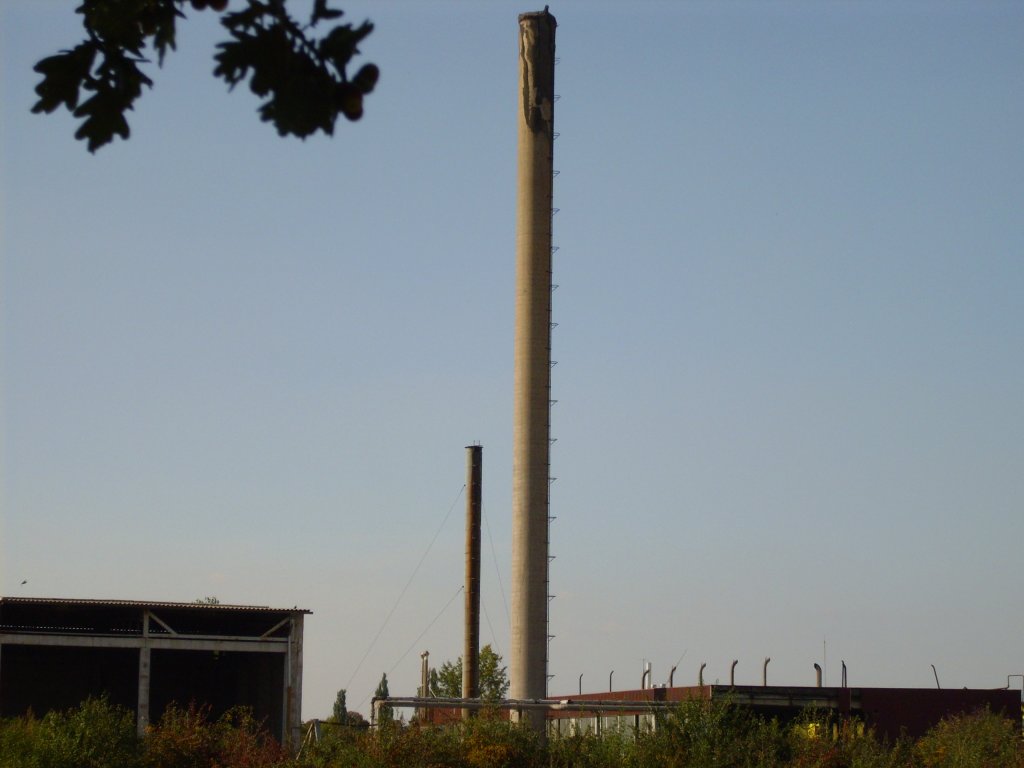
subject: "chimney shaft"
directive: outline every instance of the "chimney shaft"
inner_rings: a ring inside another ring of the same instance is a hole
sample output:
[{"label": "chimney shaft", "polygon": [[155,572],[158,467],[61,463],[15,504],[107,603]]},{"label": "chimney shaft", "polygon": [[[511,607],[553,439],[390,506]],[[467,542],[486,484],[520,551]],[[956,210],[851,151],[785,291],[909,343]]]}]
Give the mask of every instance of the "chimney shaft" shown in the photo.
[{"label": "chimney shaft", "polygon": [[[546,11],[520,14],[520,70],[518,100],[518,147],[516,247],[516,321],[514,353],[513,485],[512,578],[510,692],[512,699],[541,699],[547,695],[549,464],[551,351],[551,223],[552,211],[555,18]],[[544,712],[530,709],[523,715],[543,739]]]},{"label": "chimney shaft", "polygon": [[[476,698],[480,696],[479,669],[480,591],[481,512],[482,446],[467,446],[466,558],[465,567],[465,612],[462,694],[462,698]],[[463,718],[470,717],[470,709],[463,709]]]}]

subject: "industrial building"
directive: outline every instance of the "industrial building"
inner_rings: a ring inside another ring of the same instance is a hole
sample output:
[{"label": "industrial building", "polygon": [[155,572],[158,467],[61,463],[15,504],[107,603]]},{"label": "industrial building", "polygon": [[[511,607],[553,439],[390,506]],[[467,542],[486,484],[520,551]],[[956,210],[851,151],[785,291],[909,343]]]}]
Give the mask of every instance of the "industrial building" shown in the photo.
[{"label": "industrial building", "polygon": [[536,700],[467,701],[449,698],[395,697],[375,701],[375,706],[416,707],[418,722],[443,726],[460,720],[466,710],[494,710],[504,717],[529,711],[541,713],[549,736],[619,732],[632,734],[658,728],[658,719],[690,701],[710,701],[740,707],[762,717],[789,724],[810,717],[809,725],[855,721],[890,743],[902,736],[918,739],[945,718],[986,709],[1021,726],[1021,691],[1006,689],[968,689],[849,687],[698,685],[580,694]]},{"label": "industrial building", "polygon": [[71,708],[90,696],[106,696],[110,702],[135,712],[140,734],[173,703],[186,706],[193,702],[209,706],[214,717],[237,705],[247,706],[278,740],[299,743],[301,728],[303,621],[308,610],[222,604],[1,597],[0,602],[0,716],[7,717]]},{"label": "industrial building", "polygon": [[[831,716],[835,720],[854,718],[883,738],[891,741],[902,735],[918,738],[946,717],[987,709],[1012,720],[1019,726],[1021,717],[1021,692],[1014,690],[792,686],[699,685],[679,687],[659,687],[635,690],[573,695],[560,699],[564,706],[547,712],[549,732],[561,734],[589,732],[598,733],[616,729],[655,727],[655,708],[698,699],[723,702],[750,709],[756,714],[786,722],[796,720],[811,711]],[[624,702],[646,702],[634,708],[605,711],[586,711],[587,702],[614,704]]]}]

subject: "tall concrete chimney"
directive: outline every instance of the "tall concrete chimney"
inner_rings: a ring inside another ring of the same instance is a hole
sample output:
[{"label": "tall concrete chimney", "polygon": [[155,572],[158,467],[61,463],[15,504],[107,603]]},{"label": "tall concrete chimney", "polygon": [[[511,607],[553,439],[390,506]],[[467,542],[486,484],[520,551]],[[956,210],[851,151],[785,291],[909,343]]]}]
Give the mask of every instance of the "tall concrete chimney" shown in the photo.
[{"label": "tall concrete chimney", "polygon": [[[479,663],[480,607],[481,500],[482,466],[482,446],[467,446],[466,556],[465,571],[465,617],[462,692],[462,698],[478,698],[480,694]],[[463,709],[463,718],[470,717],[470,709]]]},{"label": "tall concrete chimney", "polygon": [[[520,70],[518,100],[518,147],[516,257],[516,323],[514,353],[513,510],[510,694],[513,699],[539,699],[547,695],[549,465],[551,353],[551,228],[553,187],[554,62],[556,19],[546,10],[520,15]],[[544,712],[530,709],[524,715],[541,736],[544,731]]]}]

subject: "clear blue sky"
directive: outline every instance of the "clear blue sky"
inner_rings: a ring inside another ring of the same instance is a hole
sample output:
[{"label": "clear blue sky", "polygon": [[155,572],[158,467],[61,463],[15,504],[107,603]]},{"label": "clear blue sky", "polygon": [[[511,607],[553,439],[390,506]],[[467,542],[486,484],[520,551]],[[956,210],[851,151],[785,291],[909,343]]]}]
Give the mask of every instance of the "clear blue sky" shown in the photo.
[{"label": "clear blue sky", "polygon": [[[765,655],[773,684],[810,684],[827,642],[827,680],[838,683],[841,658],[854,685],[932,686],[932,662],[945,686],[997,687],[1023,670],[1024,613],[1024,5],[1016,2],[561,3],[552,4],[558,28],[555,269],[553,512],[551,694],[604,689],[612,669],[616,687],[638,687],[645,658],[660,684],[682,656],[676,683],[694,683],[701,661],[712,679],[758,682]],[[335,139],[284,140],[255,116],[256,98],[210,77],[218,28],[211,13],[190,13],[178,46],[131,117],[132,138],[88,155],[67,115],[32,116],[35,61],[81,39],[75,0],[5,0],[0,8],[2,59],[2,595],[187,600],[214,594],[224,602],[308,607],[304,715],[328,715],[337,688],[348,686],[350,707],[362,709],[383,671],[396,695],[414,693],[422,649],[438,663],[461,654],[461,600],[462,560],[466,444],[484,444],[484,640],[508,652],[517,13],[541,7],[510,3],[340,2],[351,17],[377,23],[363,53],[383,71],[360,124],[339,124]]]}]

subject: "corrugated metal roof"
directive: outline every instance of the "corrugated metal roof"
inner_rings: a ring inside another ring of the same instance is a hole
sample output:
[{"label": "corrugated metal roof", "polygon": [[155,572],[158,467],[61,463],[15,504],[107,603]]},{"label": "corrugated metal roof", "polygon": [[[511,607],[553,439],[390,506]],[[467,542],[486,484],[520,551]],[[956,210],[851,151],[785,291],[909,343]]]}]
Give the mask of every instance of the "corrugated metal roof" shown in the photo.
[{"label": "corrugated metal roof", "polygon": [[274,608],[267,606],[240,605],[216,603],[119,600],[14,597],[5,596],[0,598],[0,604],[71,606],[106,607],[115,607],[195,609],[243,612],[263,612],[312,614],[311,610],[297,608]]}]

